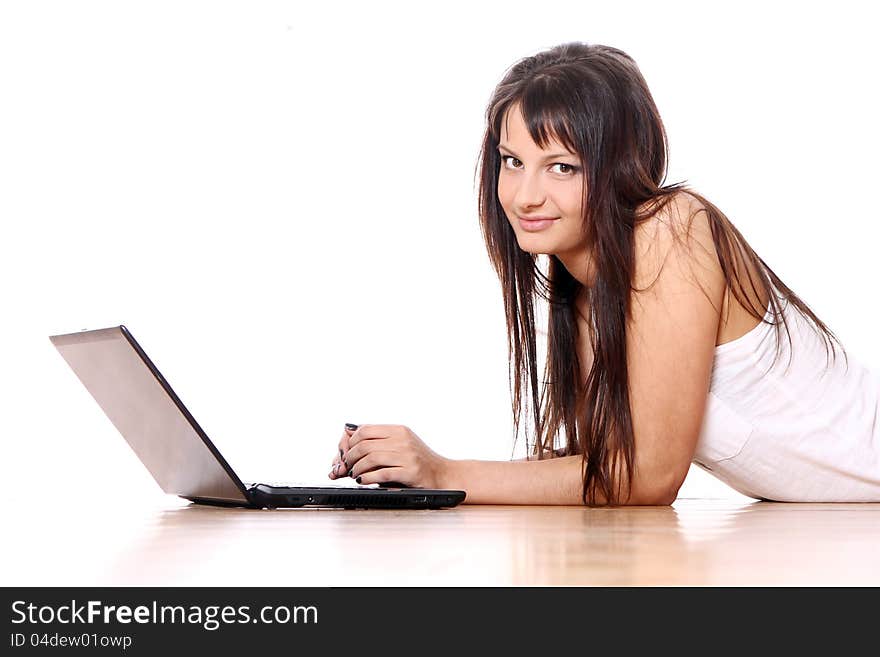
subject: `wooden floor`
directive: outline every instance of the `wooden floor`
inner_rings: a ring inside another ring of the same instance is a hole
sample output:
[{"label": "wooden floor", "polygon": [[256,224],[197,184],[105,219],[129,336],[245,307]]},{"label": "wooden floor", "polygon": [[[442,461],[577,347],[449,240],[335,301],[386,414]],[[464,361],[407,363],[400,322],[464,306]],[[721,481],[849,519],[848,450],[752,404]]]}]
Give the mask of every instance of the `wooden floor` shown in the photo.
[{"label": "wooden floor", "polygon": [[93,507],[73,513],[37,508],[29,510],[28,533],[3,546],[3,585],[290,585],[294,586],[431,585],[611,585],[615,586],[746,585],[880,585],[880,504],[785,504],[708,499],[678,499],[672,507],[624,507],[620,508],[463,506],[441,511],[408,511],[311,509],[263,511],[192,506],[170,497],[161,506]]}]

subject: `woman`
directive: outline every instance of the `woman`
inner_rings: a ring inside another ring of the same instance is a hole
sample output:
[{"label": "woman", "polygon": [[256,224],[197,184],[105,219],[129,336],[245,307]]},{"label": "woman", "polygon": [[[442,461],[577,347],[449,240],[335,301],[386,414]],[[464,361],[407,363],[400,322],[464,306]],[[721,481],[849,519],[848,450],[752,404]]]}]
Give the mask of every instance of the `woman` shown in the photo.
[{"label": "woman", "polygon": [[[839,362],[833,343],[838,339],[756,254],[717,206],[681,183],[665,186],[668,141],[657,108],[635,61],[616,48],[573,42],[519,61],[498,85],[489,105],[481,159],[479,216],[486,244],[503,289],[513,372],[513,407],[517,436],[526,388],[535,429],[534,457],[512,462],[454,461],[434,453],[407,426],[365,425],[344,430],[329,478],[352,476],[361,484],[396,482],[411,486],[464,489],[469,503],[628,505],[671,505],[693,461],[742,493],[761,499],[783,501],[880,501],[880,382],[863,365]],[[546,378],[538,401],[534,299],[539,296],[548,302]],[[548,256],[547,272],[540,270],[537,255]]]}]

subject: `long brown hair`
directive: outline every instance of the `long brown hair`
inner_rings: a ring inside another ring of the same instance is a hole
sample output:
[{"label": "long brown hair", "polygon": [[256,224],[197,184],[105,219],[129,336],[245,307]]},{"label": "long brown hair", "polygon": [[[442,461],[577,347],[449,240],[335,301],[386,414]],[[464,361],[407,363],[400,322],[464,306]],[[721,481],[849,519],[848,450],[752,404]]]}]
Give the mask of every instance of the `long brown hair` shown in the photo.
[{"label": "long brown hair", "polygon": [[[530,415],[523,405],[523,389],[528,390],[535,430],[534,455],[583,455],[583,503],[596,507],[599,491],[609,505],[621,503],[620,477],[613,477],[622,459],[631,496],[634,455],[634,439],[629,397],[625,337],[634,269],[633,229],[663,209],[678,193],[690,194],[707,214],[716,250],[729,292],[755,317],[763,321],[767,308],[757,308],[744,292],[741,278],[744,271],[756,297],[755,281],[741,259],[749,260],[769,295],[773,318],[780,318],[790,341],[788,326],[773,288],[820,331],[827,347],[838,339],[795,293],[791,291],[754,251],[722,211],[683,182],[665,186],[668,146],[665,129],[647,84],[633,59],[621,50],[608,46],[569,42],[520,60],[510,67],[494,91],[486,111],[486,128],[479,160],[479,218],[488,253],[503,290],[507,327],[515,442],[519,434],[521,415]],[[555,255],[550,255],[546,274],[539,269],[538,256],[521,249],[497,196],[501,156],[497,150],[506,111],[518,103],[531,137],[542,149],[554,138],[582,159],[585,177],[583,200],[585,236],[596,277],[588,288],[580,284]],[[594,359],[586,381],[582,382],[576,345],[577,331],[575,301],[579,294],[586,295],[592,321],[589,333]],[[539,403],[534,302],[539,296],[549,303],[545,379]],[[775,363],[782,347],[780,321],[772,321],[778,338]]]}]

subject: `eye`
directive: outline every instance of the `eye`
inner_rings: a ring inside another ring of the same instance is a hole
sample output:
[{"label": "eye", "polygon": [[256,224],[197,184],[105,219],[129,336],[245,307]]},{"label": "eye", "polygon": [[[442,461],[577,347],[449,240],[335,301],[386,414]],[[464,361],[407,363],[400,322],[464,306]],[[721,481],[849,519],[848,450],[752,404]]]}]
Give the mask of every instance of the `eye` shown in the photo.
[{"label": "eye", "polygon": [[[553,167],[562,167],[563,169],[557,172],[565,176],[569,176],[575,174],[579,169],[578,167],[565,163],[555,163],[550,166]],[[518,159],[513,156],[505,155],[501,155],[502,164],[507,165],[507,161],[510,160],[522,164]],[[511,166],[515,169],[519,166]]]},{"label": "eye", "polygon": [[565,167],[568,170],[564,171],[559,172],[566,175],[575,173],[578,169],[575,166],[564,163],[556,163],[551,166]]}]

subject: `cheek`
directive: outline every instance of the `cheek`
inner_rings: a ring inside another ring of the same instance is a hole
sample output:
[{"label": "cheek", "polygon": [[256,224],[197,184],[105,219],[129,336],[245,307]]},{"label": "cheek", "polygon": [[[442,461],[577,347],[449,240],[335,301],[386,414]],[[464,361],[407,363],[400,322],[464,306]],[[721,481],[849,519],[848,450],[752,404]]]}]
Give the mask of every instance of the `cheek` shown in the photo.
[{"label": "cheek", "polygon": [[497,194],[499,201],[505,210],[508,210],[513,194],[509,184],[505,182],[505,178],[500,178],[498,183]]},{"label": "cheek", "polygon": [[577,216],[582,216],[582,185],[573,184],[567,187],[561,201],[565,206],[565,210],[567,214]]}]

